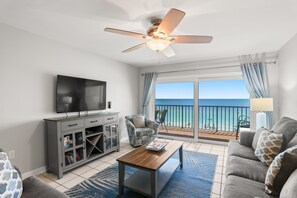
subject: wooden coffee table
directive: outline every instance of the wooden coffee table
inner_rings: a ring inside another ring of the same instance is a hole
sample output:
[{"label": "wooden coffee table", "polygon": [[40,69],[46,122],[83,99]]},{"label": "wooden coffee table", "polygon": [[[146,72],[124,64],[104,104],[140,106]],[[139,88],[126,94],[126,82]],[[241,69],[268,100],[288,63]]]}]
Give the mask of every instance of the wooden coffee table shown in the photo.
[{"label": "wooden coffee table", "polygon": [[[163,151],[158,152],[146,150],[145,145],[140,147],[117,159],[119,166],[119,195],[123,194],[125,187],[130,189],[145,196],[152,197],[157,197],[172,175],[179,165],[182,170],[183,166],[183,142],[177,141],[168,141],[168,143]],[[137,171],[126,179],[125,178],[125,165],[131,166],[138,169]],[[179,160],[170,157],[179,150]]]}]

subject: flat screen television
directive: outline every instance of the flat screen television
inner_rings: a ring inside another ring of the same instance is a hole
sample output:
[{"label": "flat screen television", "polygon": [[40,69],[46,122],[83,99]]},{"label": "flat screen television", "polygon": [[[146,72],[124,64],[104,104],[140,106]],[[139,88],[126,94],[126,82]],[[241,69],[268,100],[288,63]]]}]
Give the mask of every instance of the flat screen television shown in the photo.
[{"label": "flat screen television", "polygon": [[56,103],[56,109],[57,113],[79,112],[82,111],[102,110],[106,109],[106,82],[104,81],[93,80],[81,78],[66,76],[61,75],[57,75]]}]

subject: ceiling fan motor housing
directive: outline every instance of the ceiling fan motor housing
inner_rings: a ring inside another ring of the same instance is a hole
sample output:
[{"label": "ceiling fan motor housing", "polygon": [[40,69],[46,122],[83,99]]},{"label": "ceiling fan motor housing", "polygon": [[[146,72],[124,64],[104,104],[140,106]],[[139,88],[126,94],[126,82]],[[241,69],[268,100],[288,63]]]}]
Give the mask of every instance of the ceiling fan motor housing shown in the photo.
[{"label": "ceiling fan motor housing", "polygon": [[155,38],[153,37],[159,37],[159,35],[156,35],[157,30],[162,21],[162,19],[154,19],[150,22],[152,23],[152,27],[149,28],[147,32],[148,36]]}]

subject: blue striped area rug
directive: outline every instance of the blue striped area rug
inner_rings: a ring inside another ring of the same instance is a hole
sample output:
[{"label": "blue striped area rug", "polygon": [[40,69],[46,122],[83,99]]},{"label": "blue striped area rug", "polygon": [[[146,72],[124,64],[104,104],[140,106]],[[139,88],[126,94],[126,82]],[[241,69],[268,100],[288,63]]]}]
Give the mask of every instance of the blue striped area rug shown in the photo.
[{"label": "blue striped area rug", "polygon": [[[189,151],[184,151],[184,160],[183,169],[178,168],[174,173],[159,195],[160,198],[176,197],[183,198],[205,198],[210,197],[213,180],[214,177],[217,159],[217,155],[214,155]],[[67,196],[74,198],[142,198],[143,196],[126,189],[123,196],[119,196],[118,191],[118,167],[117,163],[107,168],[65,192]],[[136,171],[135,168],[126,167],[126,173],[125,178],[127,178]],[[177,152],[173,157],[178,158]]]}]

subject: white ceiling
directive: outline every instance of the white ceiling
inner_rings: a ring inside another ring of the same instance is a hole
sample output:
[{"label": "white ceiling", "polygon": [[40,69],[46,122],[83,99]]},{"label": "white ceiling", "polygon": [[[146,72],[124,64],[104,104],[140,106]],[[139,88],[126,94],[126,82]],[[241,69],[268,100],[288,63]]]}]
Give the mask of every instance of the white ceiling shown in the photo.
[{"label": "white ceiling", "polygon": [[[137,66],[148,66],[229,57],[252,53],[270,52],[279,50],[297,31],[297,0],[162,0],[44,0],[0,0],[0,22],[7,24],[50,39],[108,57],[119,61]],[[175,57],[168,58],[145,47],[130,53],[121,54],[121,51],[137,44],[144,42],[143,39],[108,33],[102,30],[106,27],[112,27],[141,33],[145,33],[150,26],[149,19],[156,16],[163,17],[171,7],[186,11],[186,16],[172,34],[191,34],[210,35],[214,37],[213,42],[209,44],[171,44],[176,53]]]}]

